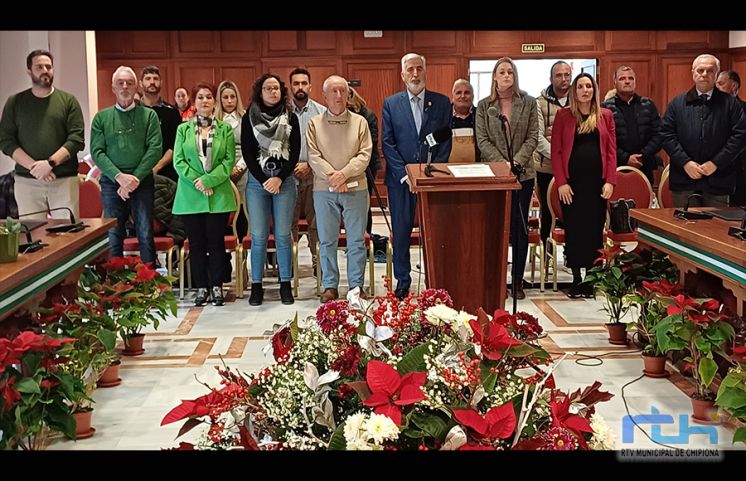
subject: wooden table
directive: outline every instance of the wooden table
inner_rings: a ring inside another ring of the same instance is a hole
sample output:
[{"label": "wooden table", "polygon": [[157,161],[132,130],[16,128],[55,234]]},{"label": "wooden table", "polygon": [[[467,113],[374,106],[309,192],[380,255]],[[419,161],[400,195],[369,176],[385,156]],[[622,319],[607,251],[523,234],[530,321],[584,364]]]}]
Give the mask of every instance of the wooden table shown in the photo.
[{"label": "wooden table", "polygon": [[[47,246],[36,252],[19,255],[16,263],[0,263],[0,322],[25,305],[42,300],[48,289],[56,285],[80,269],[85,263],[108,250],[108,230],[116,224],[116,219],[80,219],[90,226],[80,232],[55,234],[46,232],[45,228],[52,225],[66,223],[62,220],[50,220],[48,224],[31,231],[33,240],[41,239]],[[25,243],[25,234],[21,233],[21,240]]]},{"label": "wooden table", "polygon": [[686,272],[698,269],[709,273],[721,279],[724,287],[732,291],[737,301],[737,314],[743,317],[746,300],[746,242],[728,235],[728,228],[740,224],[716,218],[689,222],[675,218],[673,214],[676,209],[634,209],[630,211],[632,217],[638,220],[638,237],[640,242],[667,253],[679,269],[682,280]]}]

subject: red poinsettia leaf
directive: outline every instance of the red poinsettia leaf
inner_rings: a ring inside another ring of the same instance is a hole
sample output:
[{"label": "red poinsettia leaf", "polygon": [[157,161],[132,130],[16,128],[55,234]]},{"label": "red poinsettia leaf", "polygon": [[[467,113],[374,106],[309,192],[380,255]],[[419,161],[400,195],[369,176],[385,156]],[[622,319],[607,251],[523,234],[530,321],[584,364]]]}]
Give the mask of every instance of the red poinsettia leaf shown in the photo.
[{"label": "red poinsettia leaf", "polygon": [[394,401],[394,404],[399,405],[408,405],[413,404],[417,402],[426,398],[419,385],[409,384],[402,387],[399,393],[399,399]]},{"label": "red poinsettia leaf", "polygon": [[390,404],[387,404],[376,407],[374,411],[377,414],[384,415],[388,417],[398,425],[401,425],[402,418],[401,411],[398,407]]},{"label": "red poinsettia leaf", "polygon": [[733,348],[733,353],[737,355],[742,356],[746,355],[746,346],[738,346]]},{"label": "red poinsettia leaf", "polygon": [[497,438],[504,439],[510,437],[514,432],[516,424],[516,418],[514,409],[512,403],[508,402],[500,406],[494,407],[487,412],[485,419],[489,426],[488,433],[492,439]]},{"label": "red poinsettia leaf", "polygon": [[182,426],[179,431],[176,437],[180,437],[202,423],[199,419],[193,418],[192,419],[188,419]]},{"label": "red poinsettia leaf", "polygon": [[472,451],[472,450],[476,451],[483,450],[494,450],[496,449],[492,446],[482,445],[471,445],[467,444],[462,446],[457,450],[462,451]]},{"label": "red poinsettia leaf", "polygon": [[546,442],[538,437],[531,438],[521,441],[512,448],[512,450],[524,450],[535,451],[545,446]]},{"label": "red poinsettia leaf", "polygon": [[503,354],[499,351],[494,351],[486,349],[483,345],[482,352],[482,354],[485,358],[496,361],[501,359],[502,355]]},{"label": "red poinsettia leaf", "polygon": [[239,432],[241,444],[246,450],[259,451],[260,449],[254,438],[250,434],[248,430],[245,426],[239,426]]},{"label": "red poinsettia leaf", "polygon": [[399,386],[401,377],[393,367],[381,361],[373,360],[368,363],[366,380],[368,385],[373,393],[384,393],[388,397],[395,393]]},{"label": "red poinsettia leaf", "polygon": [[481,435],[485,435],[487,433],[488,425],[487,421],[480,414],[473,410],[469,409],[460,409],[458,410],[453,410],[454,416],[459,423],[474,430]]},{"label": "red poinsettia leaf", "polygon": [[700,305],[701,309],[707,310],[710,311],[716,311],[718,310],[720,306],[720,302],[718,300],[714,299],[709,299],[705,301]]},{"label": "red poinsettia leaf", "polygon": [[427,378],[426,372],[418,371],[414,372],[411,372],[402,377],[400,383],[400,389],[407,385],[420,386],[424,386]]},{"label": "red poinsettia leaf", "polygon": [[[486,312],[480,307],[477,312],[477,319],[476,319],[479,329],[480,334],[486,331],[487,327],[490,323],[490,320]],[[475,335],[477,330],[474,330]],[[474,329],[474,326],[471,327]]]},{"label": "red poinsettia leaf", "polygon": [[557,387],[556,386],[553,374],[550,374],[546,381],[545,382],[545,387],[548,389],[554,389]]},{"label": "red poinsettia leaf", "polygon": [[600,402],[607,401],[612,398],[614,394],[600,390],[601,382],[595,381],[592,385],[585,388],[580,396],[576,399],[571,396],[572,400],[583,404],[589,407]]},{"label": "red poinsettia leaf", "polygon": [[161,426],[192,416],[194,414],[197,403],[193,400],[184,400],[181,404],[174,408],[170,411],[166,415],[161,422]]},{"label": "red poinsettia leaf", "polygon": [[564,427],[577,432],[588,432],[592,433],[593,431],[588,420],[578,415],[570,415],[564,419],[563,423]]},{"label": "red poinsettia leaf", "polygon": [[363,404],[369,407],[375,407],[383,405],[387,405],[390,404],[390,397],[383,393],[374,393],[366,399]]},{"label": "red poinsettia leaf", "polygon": [[168,448],[162,449],[165,451],[190,451],[195,450],[195,445],[191,443],[184,442],[180,442],[179,446],[174,448]]}]

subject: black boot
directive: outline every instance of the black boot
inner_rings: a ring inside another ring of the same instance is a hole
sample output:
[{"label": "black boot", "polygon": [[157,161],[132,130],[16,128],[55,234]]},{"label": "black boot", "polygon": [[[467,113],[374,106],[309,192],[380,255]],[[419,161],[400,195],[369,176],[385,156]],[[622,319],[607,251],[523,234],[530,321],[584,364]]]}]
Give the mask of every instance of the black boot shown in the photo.
[{"label": "black boot", "polygon": [[251,294],[249,300],[249,304],[253,306],[257,306],[261,305],[263,301],[264,291],[261,283],[252,283],[251,288]]},{"label": "black boot", "polygon": [[223,306],[224,304],[224,298],[222,288],[219,286],[215,286],[211,288],[212,298],[212,304],[215,306]]},{"label": "black boot", "polygon": [[287,305],[294,304],[294,299],[291,288],[290,281],[280,281],[280,289],[281,303]]},{"label": "black boot", "polygon": [[519,279],[517,282],[515,289],[515,293],[516,299],[521,300],[525,299],[526,295],[523,288],[523,279]]},{"label": "black boot", "polygon": [[206,303],[209,298],[209,292],[207,288],[198,288],[197,293],[194,299],[194,302],[195,306],[202,306],[206,304]]}]

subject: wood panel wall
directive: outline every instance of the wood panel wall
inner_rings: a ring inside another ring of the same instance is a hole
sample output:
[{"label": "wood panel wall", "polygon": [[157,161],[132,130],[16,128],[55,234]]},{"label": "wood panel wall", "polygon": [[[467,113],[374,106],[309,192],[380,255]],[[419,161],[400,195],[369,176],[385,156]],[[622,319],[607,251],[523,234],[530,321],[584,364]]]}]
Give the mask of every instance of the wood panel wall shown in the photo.
[{"label": "wood panel wall", "polygon": [[[384,31],[381,38],[365,38],[362,31],[102,31],[96,33],[100,108],[113,104],[114,97],[109,86],[112,73],[120,64],[129,65],[137,71],[146,65],[155,64],[162,70],[164,98],[173,103],[173,92],[177,86],[190,86],[201,79],[216,83],[227,78],[237,82],[245,105],[250,98],[252,81],[267,70],[284,77],[299,64],[305,66],[312,74],[312,98],[323,103],[321,86],[325,77],[333,73],[361,81],[359,91],[380,120],[383,98],[403,89],[400,73],[400,57],[413,50],[427,56],[428,88],[448,95],[455,78],[468,78],[468,61],[479,59],[495,59],[506,54],[514,59],[537,58],[597,58],[599,62],[598,80],[602,96],[611,87],[614,68],[624,64],[632,66],[638,74],[638,93],[652,97],[662,113],[671,98],[692,86],[690,70],[692,60],[701,53],[711,53],[719,57],[723,69],[736,68],[746,80],[746,49],[728,49],[728,31]],[[542,54],[521,54],[522,43],[545,43],[546,51]]]}]

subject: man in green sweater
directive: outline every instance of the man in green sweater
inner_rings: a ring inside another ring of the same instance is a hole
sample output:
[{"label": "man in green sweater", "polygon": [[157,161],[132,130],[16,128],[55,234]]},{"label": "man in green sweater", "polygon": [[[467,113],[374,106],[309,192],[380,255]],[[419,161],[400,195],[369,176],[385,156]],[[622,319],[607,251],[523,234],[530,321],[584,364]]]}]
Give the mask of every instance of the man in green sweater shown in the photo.
[{"label": "man in green sweater", "polygon": [[116,97],[115,105],[98,112],[92,121],[91,134],[91,154],[95,163],[102,171],[100,182],[105,217],[116,218],[119,223],[109,231],[110,250],[111,256],[122,256],[126,222],[131,213],[134,221],[142,260],[147,263],[156,261],[152,229],[154,182],[152,170],[162,154],[162,138],[158,116],[154,110],[141,106],[134,101],[138,83],[135,73],[129,66],[119,66],[112,76],[112,90]]},{"label": "man in green sweater", "polygon": [[[81,108],[75,96],[53,87],[54,71],[52,54],[45,50],[34,50],[26,57],[27,72],[32,82],[32,87],[8,98],[0,120],[0,150],[15,161],[15,194],[19,214],[34,212],[61,207],[69,208],[77,219],[79,212],[79,190],[77,153],[84,148],[84,122]],[[69,219],[69,213],[65,210],[50,212],[54,218]],[[46,219],[46,213],[26,217],[28,219]]]},{"label": "man in green sweater", "polygon": [[326,79],[323,85],[323,94],[328,108],[326,112],[316,116],[310,120],[306,134],[308,145],[308,161],[313,173],[313,195],[320,246],[319,259],[324,290],[320,299],[322,304],[338,298],[339,273],[337,259],[338,238],[340,231],[340,219],[344,221],[347,244],[347,273],[349,290],[360,287],[361,297],[365,297],[363,289],[366,256],[365,245],[365,234],[369,201],[365,172],[368,166],[372,150],[372,143],[368,124],[365,118],[348,110],[347,101],[349,93],[347,81],[343,77],[332,75]]}]

